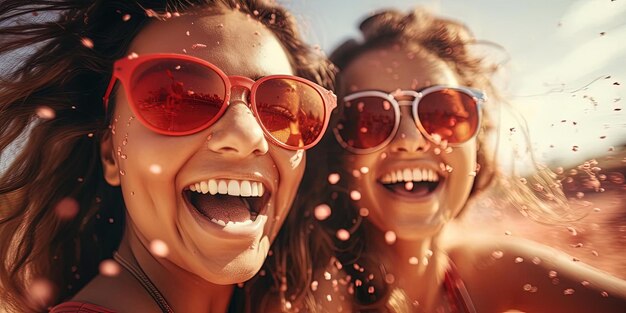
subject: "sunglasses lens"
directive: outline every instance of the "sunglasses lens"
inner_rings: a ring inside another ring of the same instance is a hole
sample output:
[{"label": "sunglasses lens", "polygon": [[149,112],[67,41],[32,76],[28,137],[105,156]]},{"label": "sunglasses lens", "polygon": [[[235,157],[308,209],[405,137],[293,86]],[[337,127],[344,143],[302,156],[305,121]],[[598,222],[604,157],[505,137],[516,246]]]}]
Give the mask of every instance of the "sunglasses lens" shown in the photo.
[{"label": "sunglasses lens", "polygon": [[422,125],[428,134],[442,140],[446,140],[450,143],[461,143],[470,139],[476,132],[478,128],[478,110],[477,103],[474,97],[467,93],[462,91],[451,89],[445,89],[426,94],[420,101],[417,110],[417,114]]},{"label": "sunglasses lens", "polygon": [[321,135],[325,119],[325,106],[322,96],[311,86],[299,81],[287,78],[274,78],[262,82],[255,91],[255,98],[259,119],[269,134],[279,141],[291,147],[303,147],[315,142]]},{"label": "sunglasses lens", "polygon": [[171,59],[146,61],[136,69],[131,80],[130,90],[137,112],[146,123],[155,128],[173,134],[190,133],[214,122],[223,105],[226,92],[225,82],[218,73],[207,67],[190,61]]},{"label": "sunglasses lens", "polygon": [[375,147],[381,144],[391,136],[395,125],[396,114],[392,105],[389,101],[383,98],[371,96],[372,97],[362,97],[344,102],[342,113],[335,128],[344,143],[350,147],[358,149],[367,149]]}]

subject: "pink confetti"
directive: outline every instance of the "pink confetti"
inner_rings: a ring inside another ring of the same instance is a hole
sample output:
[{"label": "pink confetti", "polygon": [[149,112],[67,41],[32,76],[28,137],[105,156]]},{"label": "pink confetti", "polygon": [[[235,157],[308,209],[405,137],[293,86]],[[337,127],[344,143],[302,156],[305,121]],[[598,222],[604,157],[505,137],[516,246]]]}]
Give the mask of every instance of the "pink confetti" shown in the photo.
[{"label": "pink confetti", "polygon": [[350,192],[350,196],[352,200],[357,201],[361,199],[361,193],[358,191],[354,190]]},{"label": "pink confetti", "polygon": [[92,49],[94,46],[93,41],[90,39],[86,37],[83,37],[81,40],[82,45],[90,49]]},{"label": "pink confetti", "polygon": [[205,48],[207,47],[207,45],[199,43],[194,44],[192,45],[192,49]]},{"label": "pink confetti", "polygon": [[104,276],[112,277],[117,276],[121,271],[121,267],[116,261],[109,259],[102,261],[99,266],[99,272]]},{"label": "pink confetti", "polygon": [[326,204],[319,204],[314,210],[314,215],[316,219],[322,221],[327,219],[331,214],[331,208]]},{"label": "pink confetti", "polygon": [[158,239],[154,239],[150,244],[150,251],[156,256],[164,258],[165,256],[166,258],[169,253],[169,248],[167,244],[163,241]]},{"label": "pink confetti", "polygon": [[38,117],[45,120],[49,120],[54,119],[56,115],[54,109],[51,108],[47,106],[41,106],[36,109],[36,113]]},{"label": "pink confetti", "polygon": [[350,233],[345,229],[339,229],[336,234],[336,235],[339,240],[346,241],[350,238]]},{"label": "pink confetti", "polygon": [[395,232],[391,231],[387,231],[385,234],[385,239],[386,243],[390,245],[395,243],[397,239]]},{"label": "pink confetti", "polygon": [[57,203],[55,207],[55,212],[58,217],[63,220],[72,219],[78,214],[79,210],[79,204],[75,199],[67,197],[69,198],[64,198]]}]

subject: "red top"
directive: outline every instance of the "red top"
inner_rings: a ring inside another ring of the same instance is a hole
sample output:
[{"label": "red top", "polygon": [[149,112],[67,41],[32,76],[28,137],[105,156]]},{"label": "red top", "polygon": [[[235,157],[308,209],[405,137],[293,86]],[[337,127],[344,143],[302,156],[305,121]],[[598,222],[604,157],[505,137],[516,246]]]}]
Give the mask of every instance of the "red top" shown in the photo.
[{"label": "red top", "polygon": [[80,302],[64,302],[52,308],[49,313],[115,313],[115,311],[93,304]]}]

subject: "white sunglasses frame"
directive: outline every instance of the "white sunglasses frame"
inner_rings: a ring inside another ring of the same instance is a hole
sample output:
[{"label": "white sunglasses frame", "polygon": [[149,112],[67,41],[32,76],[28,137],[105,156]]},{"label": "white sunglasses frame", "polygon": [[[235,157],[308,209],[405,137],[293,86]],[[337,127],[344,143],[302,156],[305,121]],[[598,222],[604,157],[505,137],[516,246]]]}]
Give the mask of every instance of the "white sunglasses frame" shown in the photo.
[{"label": "white sunglasses frame", "polygon": [[[473,88],[460,86],[436,85],[424,89],[420,91],[410,90],[397,90],[391,93],[375,90],[370,90],[360,91],[347,95],[343,99],[343,103],[348,102],[361,97],[377,97],[388,101],[393,107],[395,114],[395,124],[392,131],[386,139],[378,145],[370,148],[361,149],[352,147],[345,142],[339,133],[336,124],[332,128],[337,142],[346,150],[354,154],[367,154],[375,152],[385,147],[392,141],[396,134],[400,124],[401,115],[400,106],[412,106],[412,115],[414,122],[420,133],[433,143],[437,143],[432,136],[424,128],[417,114],[418,105],[425,96],[431,93],[447,89],[459,91],[468,95],[472,96],[477,105],[478,117],[477,128],[474,134],[465,141],[458,143],[449,143],[449,146],[455,146],[460,145],[475,138],[479,131],[482,119],[482,105],[487,99],[485,92]],[[396,99],[398,97],[405,97],[407,96],[415,98],[409,103],[400,104]],[[336,110],[336,114],[341,112],[341,110]]]}]

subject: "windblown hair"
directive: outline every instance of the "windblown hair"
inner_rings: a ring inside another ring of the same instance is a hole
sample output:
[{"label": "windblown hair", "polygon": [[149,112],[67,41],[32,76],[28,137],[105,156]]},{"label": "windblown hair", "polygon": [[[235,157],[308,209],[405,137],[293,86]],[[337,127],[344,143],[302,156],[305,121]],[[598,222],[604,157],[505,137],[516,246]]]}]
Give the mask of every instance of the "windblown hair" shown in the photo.
[{"label": "windblown hair", "polygon": [[[420,7],[407,14],[392,10],[383,11],[368,18],[359,25],[364,41],[349,40],[340,45],[329,57],[339,69],[336,88],[339,99],[344,96],[346,84],[342,82],[341,70],[362,54],[373,49],[398,46],[432,55],[445,62],[457,75],[461,85],[486,90],[489,100],[483,108],[481,128],[477,137],[477,162],[479,166],[469,198],[462,211],[481,193],[505,177],[497,168],[495,157],[499,106],[506,105],[492,81],[492,77],[499,71],[500,64],[479,55],[474,48],[480,45],[486,45],[500,49],[497,44],[478,41],[467,27],[456,21],[437,17]],[[302,192],[304,201],[298,204],[305,215],[312,216],[314,208],[321,203],[329,204],[332,209],[332,215],[324,221],[311,220],[315,241],[321,249],[332,249],[332,253],[315,253],[321,257],[312,270],[325,267],[332,262],[332,255],[336,256],[353,287],[354,311],[374,311],[411,312],[414,308],[406,300],[402,291],[385,281],[385,274],[394,270],[386,267],[394,264],[385,259],[385,249],[365,240],[380,231],[359,214],[359,209],[350,198],[348,191],[353,189],[346,185],[346,178],[334,185],[327,184],[328,174],[338,173],[341,178],[353,175],[350,165],[343,162],[343,156],[347,153],[337,142],[330,130],[311,153],[319,157],[308,161],[303,187],[308,184],[308,189]],[[536,208],[533,214],[538,218],[553,216],[550,208],[562,206],[566,207],[565,199],[559,185],[546,168],[537,168],[537,172],[528,183],[542,186],[538,196],[525,185],[519,183],[519,179],[509,179],[506,184],[514,206]],[[349,230],[351,239],[343,241],[336,238],[336,231],[341,228]],[[337,116],[333,116],[329,127],[335,126]],[[548,199],[555,203],[548,208],[544,203]]]},{"label": "windblown hair", "polygon": [[[332,87],[332,66],[313,49],[301,40],[293,17],[282,7],[260,0],[14,0],[2,0],[0,4],[0,57],[6,59],[8,53],[25,52],[27,56],[22,62],[14,62],[8,73],[1,74],[0,97],[0,153],[7,151],[25,132],[29,132],[23,146],[0,178],[0,296],[3,309],[14,311],[39,311],[71,297],[96,275],[101,261],[110,258],[119,245],[124,227],[125,208],[119,187],[111,187],[104,180],[98,144],[107,132],[112,110],[106,115],[102,103],[102,98],[112,73],[113,62],[127,54],[130,42],[152,19],[174,14],[182,14],[196,7],[215,8],[217,13],[227,10],[237,10],[258,20],[271,30],[286,50],[296,75],[312,80],[328,88]],[[267,294],[267,285],[279,287],[281,280],[289,280],[290,285],[302,287],[310,280],[306,252],[297,243],[283,238],[300,229],[283,229],[273,247],[272,265],[265,265],[271,273],[254,279],[237,293],[247,292],[246,303],[256,306],[238,309],[254,310]],[[53,288],[53,297],[50,303],[39,303],[30,291],[32,286],[42,282]],[[78,210],[69,220],[58,212],[68,206]],[[299,248],[288,252],[290,245]]]}]

